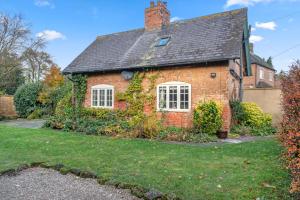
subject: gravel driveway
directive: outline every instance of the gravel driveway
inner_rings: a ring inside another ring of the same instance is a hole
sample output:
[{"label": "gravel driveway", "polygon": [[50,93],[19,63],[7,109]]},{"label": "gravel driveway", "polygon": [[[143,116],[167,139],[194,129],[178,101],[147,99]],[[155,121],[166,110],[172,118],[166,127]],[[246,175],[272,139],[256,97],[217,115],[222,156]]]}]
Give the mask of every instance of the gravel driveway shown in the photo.
[{"label": "gravel driveway", "polygon": [[56,171],[48,169],[38,168],[31,168],[33,169],[28,169],[21,172],[16,176],[4,176],[0,177],[0,200],[10,200],[14,199],[23,200],[33,199],[38,200],[90,200],[137,200],[139,199],[131,195],[129,190],[123,190],[117,189],[111,186],[100,186],[95,179],[83,179],[69,174],[65,176]]}]

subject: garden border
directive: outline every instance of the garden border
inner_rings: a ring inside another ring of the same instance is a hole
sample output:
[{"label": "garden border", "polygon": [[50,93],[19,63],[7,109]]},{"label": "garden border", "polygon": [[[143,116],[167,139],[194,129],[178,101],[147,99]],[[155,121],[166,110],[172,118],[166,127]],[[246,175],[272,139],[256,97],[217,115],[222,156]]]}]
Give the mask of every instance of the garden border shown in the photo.
[{"label": "garden border", "polygon": [[161,192],[154,189],[148,189],[132,184],[126,184],[99,176],[92,172],[82,170],[74,168],[69,168],[62,164],[49,165],[48,166],[46,162],[34,162],[30,164],[23,164],[16,168],[13,168],[2,171],[0,171],[0,177],[3,176],[15,176],[20,172],[27,169],[34,168],[38,168],[38,167],[46,169],[51,169],[55,170],[59,172],[63,175],[67,175],[69,173],[81,178],[85,178],[96,179],[99,185],[106,185],[113,186],[118,189],[129,189],[132,195],[147,200],[182,200],[174,194],[165,194]]}]

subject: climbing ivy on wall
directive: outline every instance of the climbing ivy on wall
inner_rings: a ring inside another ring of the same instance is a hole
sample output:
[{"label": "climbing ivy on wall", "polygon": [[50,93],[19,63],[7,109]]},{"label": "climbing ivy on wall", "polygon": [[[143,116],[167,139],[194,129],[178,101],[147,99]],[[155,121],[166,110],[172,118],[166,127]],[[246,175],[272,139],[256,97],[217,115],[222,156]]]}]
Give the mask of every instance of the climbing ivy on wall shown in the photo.
[{"label": "climbing ivy on wall", "polygon": [[74,109],[75,113],[74,113],[76,117],[80,117],[81,112],[85,98],[87,87],[87,76],[85,75],[74,75],[73,74],[72,79],[74,85],[73,89],[74,101],[73,100]]},{"label": "climbing ivy on wall", "polygon": [[[155,108],[155,96],[152,91],[155,89],[156,81],[159,76],[159,74],[148,75],[148,76],[144,73],[138,73],[137,71],[134,75],[128,86],[127,90],[123,93],[117,93],[117,100],[126,102],[127,107],[126,111],[130,126],[135,130],[136,134],[148,134],[144,137],[150,137],[155,136],[153,132],[157,132],[158,126],[159,122],[156,117]],[[143,88],[143,81],[147,78],[149,82],[149,86],[147,89]],[[148,115],[145,114],[144,111],[145,106],[149,106],[152,112]]]}]

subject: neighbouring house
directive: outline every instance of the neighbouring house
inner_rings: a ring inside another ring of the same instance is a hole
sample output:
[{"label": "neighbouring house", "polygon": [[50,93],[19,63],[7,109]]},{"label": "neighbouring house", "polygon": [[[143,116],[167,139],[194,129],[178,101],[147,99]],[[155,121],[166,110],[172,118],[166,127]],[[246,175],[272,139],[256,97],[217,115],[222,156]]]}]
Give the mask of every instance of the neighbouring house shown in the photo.
[{"label": "neighbouring house", "polygon": [[243,84],[245,89],[251,88],[274,88],[275,86],[276,78],[275,80],[275,75],[276,71],[273,66],[268,63],[262,58],[254,53],[254,51],[253,44],[250,44],[251,67],[252,75],[250,76],[244,77],[243,82]]},{"label": "neighbouring house", "polygon": [[[200,101],[215,100],[223,104],[223,131],[228,131],[230,127],[231,113],[229,104],[230,100],[242,99],[242,87],[243,71],[245,76],[251,75],[249,41],[249,29],[246,8],[184,20],[170,23],[170,13],[165,2],[160,1],[156,3],[151,0],[150,7],[145,9],[145,27],[140,29],[100,36],[86,49],[64,70],[64,74],[87,74],[87,91],[84,106],[86,107],[116,109],[124,109],[124,103],[117,100],[116,93],[125,91],[129,84],[129,80],[134,72],[144,72],[148,74],[160,74],[155,83],[156,89],[155,95],[157,104],[156,113],[160,119],[163,115],[166,126],[191,127],[193,120],[193,110]],[[149,108],[145,108],[145,114],[151,112]],[[145,81],[143,85],[150,84]]]}]

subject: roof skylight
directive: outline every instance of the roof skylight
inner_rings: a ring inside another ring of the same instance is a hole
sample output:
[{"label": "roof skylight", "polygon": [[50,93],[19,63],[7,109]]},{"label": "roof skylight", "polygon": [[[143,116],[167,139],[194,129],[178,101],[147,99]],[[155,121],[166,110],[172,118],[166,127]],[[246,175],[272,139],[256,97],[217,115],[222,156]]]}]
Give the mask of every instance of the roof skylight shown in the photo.
[{"label": "roof skylight", "polygon": [[160,41],[159,39],[157,45],[155,46],[159,46],[157,47],[162,46],[166,46],[170,40],[170,37],[163,37],[165,38],[161,38]]}]

